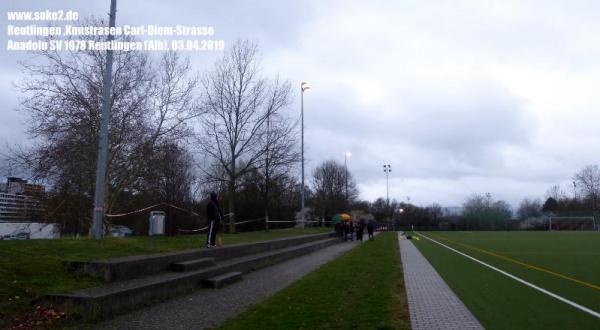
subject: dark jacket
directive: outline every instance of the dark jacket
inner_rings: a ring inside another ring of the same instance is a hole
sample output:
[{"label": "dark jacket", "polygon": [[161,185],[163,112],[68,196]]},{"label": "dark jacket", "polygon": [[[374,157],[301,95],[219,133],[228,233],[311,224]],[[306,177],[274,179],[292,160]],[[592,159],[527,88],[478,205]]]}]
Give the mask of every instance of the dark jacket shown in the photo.
[{"label": "dark jacket", "polygon": [[367,229],[370,231],[374,230],[376,224],[375,221],[371,220],[369,220],[369,222],[367,224]]},{"label": "dark jacket", "polygon": [[220,221],[222,218],[222,213],[215,195],[214,198],[211,194],[211,197],[208,204],[207,203],[206,213],[207,217],[209,220],[213,220]]}]

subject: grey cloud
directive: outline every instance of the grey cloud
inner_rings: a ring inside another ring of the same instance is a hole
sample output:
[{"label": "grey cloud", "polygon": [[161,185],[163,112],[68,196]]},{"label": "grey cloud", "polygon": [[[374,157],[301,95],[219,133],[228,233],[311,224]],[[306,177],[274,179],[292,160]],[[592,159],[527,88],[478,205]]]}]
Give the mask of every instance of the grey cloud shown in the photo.
[{"label": "grey cloud", "polygon": [[[513,145],[527,146],[537,127],[524,111],[521,102],[499,85],[490,82],[480,81],[475,84],[464,86],[455,86],[441,90],[435,85],[424,85],[398,96],[401,101],[394,116],[390,117],[381,109],[351,106],[357,103],[351,95],[340,94],[328,99],[311,100],[307,106],[306,117],[307,137],[316,144],[309,147],[312,155],[321,155],[336,152],[342,160],[345,149],[352,150],[355,156],[352,160],[353,166],[364,180],[378,177],[381,164],[396,160],[401,171],[406,175],[426,178],[454,178],[496,172],[503,168],[503,155],[499,152],[503,147]],[[334,145],[326,142],[338,140]]]},{"label": "grey cloud", "polygon": [[503,88],[495,84],[483,81],[477,81],[464,86],[449,86],[444,90],[431,86],[423,86],[412,94],[406,94],[402,97],[404,108],[402,117],[408,118],[404,127],[407,135],[418,144],[432,148],[445,150],[460,154],[468,154],[474,152],[481,152],[489,148],[502,144],[520,144],[527,143],[535,127],[528,118],[518,99]]},{"label": "grey cloud", "polygon": [[[305,98],[308,171],[322,160],[333,158],[343,163],[345,150],[354,152],[349,165],[368,199],[381,196],[384,191],[382,164],[392,164],[395,188],[392,197],[415,196],[414,202],[426,204],[438,200],[444,203],[459,203],[471,192],[490,192],[514,202],[523,195],[540,196],[548,186],[569,175],[583,165],[597,161],[592,151],[600,138],[594,126],[599,100],[588,92],[575,93],[558,89],[545,93],[520,86],[517,71],[533,69],[525,77],[535,77],[538,72],[587,85],[597,85],[599,49],[595,32],[600,29],[596,13],[600,3],[592,1],[502,1],[491,7],[487,2],[463,0],[439,3],[382,1],[368,3],[355,1],[208,1],[181,0],[176,2],[119,0],[118,24],[214,24],[218,37],[230,42],[237,38],[249,38],[259,42],[266,74],[279,73],[282,79],[290,79],[295,87],[304,79],[315,84],[315,90]],[[18,79],[15,62],[23,55],[4,51],[0,52],[1,91],[0,151],[5,142],[23,138],[22,116],[13,112],[18,95],[4,82]],[[11,0],[0,3],[2,11],[13,10],[73,8],[85,15],[106,16],[109,1],[80,1],[54,0],[22,1]],[[189,54],[196,70],[206,71],[220,53]],[[384,92],[366,101],[354,87],[363,82],[373,82],[371,88]],[[565,114],[556,109],[546,112],[545,107],[559,96],[558,101],[578,99],[564,103]],[[290,107],[290,115],[299,118],[299,96]],[[514,71],[502,75],[497,72],[506,67]],[[580,81],[582,73],[590,76]]]}]

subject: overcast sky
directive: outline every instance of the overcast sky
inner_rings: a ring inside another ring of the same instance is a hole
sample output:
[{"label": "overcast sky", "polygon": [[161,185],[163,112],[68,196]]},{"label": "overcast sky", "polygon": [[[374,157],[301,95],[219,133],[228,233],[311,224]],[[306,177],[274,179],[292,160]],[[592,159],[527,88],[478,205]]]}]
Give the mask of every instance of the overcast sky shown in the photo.
[{"label": "overcast sky", "polygon": [[[297,91],[290,112],[299,117],[299,85],[303,80],[311,83],[313,90],[305,96],[305,131],[309,174],[314,166],[326,159],[335,159],[343,163],[346,150],[353,153],[347,164],[357,180],[362,198],[372,200],[385,194],[385,177],[382,164],[391,164],[390,197],[423,205],[438,202],[445,206],[458,206],[473,193],[489,193],[516,206],[523,197],[542,197],[550,185],[561,184],[566,192],[572,193],[571,178],[574,172],[588,164],[597,164],[600,133],[600,1],[467,0],[439,1],[336,1],[316,0],[294,1],[210,1],[118,0],[117,24],[210,25],[215,27],[217,38],[230,42],[238,38],[248,38],[259,43],[265,74],[290,80]],[[4,152],[6,144],[26,143],[24,117],[15,111],[19,96],[11,84],[20,78],[17,63],[26,53],[6,52],[6,10],[75,9],[83,16],[106,15],[111,1],[1,0],[3,27],[0,55],[0,141]],[[203,71],[219,57],[220,53],[191,53],[196,70]]]}]

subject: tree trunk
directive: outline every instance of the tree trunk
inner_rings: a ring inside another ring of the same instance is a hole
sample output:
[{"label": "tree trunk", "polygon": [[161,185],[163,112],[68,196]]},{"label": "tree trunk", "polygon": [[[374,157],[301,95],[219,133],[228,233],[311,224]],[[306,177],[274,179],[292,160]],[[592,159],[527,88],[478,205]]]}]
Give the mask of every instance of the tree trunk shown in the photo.
[{"label": "tree trunk", "polygon": [[235,202],[234,198],[235,192],[235,185],[233,180],[232,179],[229,183],[228,193],[229,197],[228,203],[229,215],[229,233],[234,233],[236,232],[235,223]]},{"label": "tree trunk", "polygon": [[265,230],[269,232],[269,225],[268,220],[269,222],[269,216],[268,212],[269,208],[269,190],[270,180],[269,176],[268,171],[266,171],[265,180],[265,187],[264,204],[265,224]]},{"label": "tree trunk", "polygon": [[592,196],[592,209],[593,221],[595,224],[596,214],[596,200],[597,196],[594,194]]},{"label": "tree trunk", "polygon": [[229,182],[228,191],[229,198],[228,202],[229,214],[229,233],[236,233],[235,222],[235,182],[236,178],[235,165],[235,158],[232,158],[231,165],[231,174]]}]

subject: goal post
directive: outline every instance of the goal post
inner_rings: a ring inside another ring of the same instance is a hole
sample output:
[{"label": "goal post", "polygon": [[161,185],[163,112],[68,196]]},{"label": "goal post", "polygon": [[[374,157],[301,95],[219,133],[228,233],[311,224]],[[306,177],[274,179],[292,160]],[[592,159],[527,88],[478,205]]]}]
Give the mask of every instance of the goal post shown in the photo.
[{"label": "goal post", "polygon": [[548,218],[548,231],[557,230],[587,230],[596,231],[600,230],[600,226],[597,222],[593,216],[553,216]]}]

